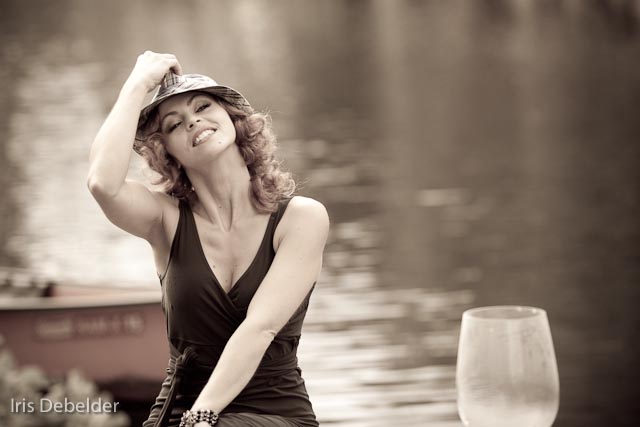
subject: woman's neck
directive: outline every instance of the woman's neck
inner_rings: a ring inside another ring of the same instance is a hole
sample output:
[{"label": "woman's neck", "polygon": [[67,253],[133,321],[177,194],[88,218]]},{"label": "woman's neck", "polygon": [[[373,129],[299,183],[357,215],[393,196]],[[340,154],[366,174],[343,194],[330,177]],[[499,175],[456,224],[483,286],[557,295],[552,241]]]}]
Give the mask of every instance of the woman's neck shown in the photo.
[{"label": "woman's neck", "polygon": [[251,184],[249,172],[239,151],[233,150],[227,150],[224,155],[220,156],[213,162],[207,165],[201,170],[189,170],[188,175],[198,197],[194,207],[197,212],[225,231],[230,231],[239,220],[252,216],[257,213],[251,201]]}]

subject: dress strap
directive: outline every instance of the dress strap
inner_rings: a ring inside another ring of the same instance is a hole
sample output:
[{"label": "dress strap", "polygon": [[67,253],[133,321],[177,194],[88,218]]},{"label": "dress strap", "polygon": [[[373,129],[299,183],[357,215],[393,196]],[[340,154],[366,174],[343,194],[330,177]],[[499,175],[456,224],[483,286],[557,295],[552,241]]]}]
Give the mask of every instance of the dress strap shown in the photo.
[{"label": "dress strap", "polygon": [[179,215],[177,224],[175,229],[170,248],[168,261],[163,273],[157,275],[161,283],[162,283],[168,271],[171,264],[173,258],[175,258],[175,254],[179,249],[182,231],[184,227],[183,224],[185,220],[185,209],[183,200],[179,200]]},{"label": "dress strap", "polygon": [[193,211],[188,201],[182,200],[180,202],[180,215],[181,229],[182,233],[180,237],[180,244],[178,249],[183,256],[194,257],[198,257],[199,255],[200,241]]},{"label": "dress strap", "polygon": [[279,202],[279,205],[276,214],[274,225],[274,231],[277,226],[282,218],[292,197],[284,199],[283,200]]}]

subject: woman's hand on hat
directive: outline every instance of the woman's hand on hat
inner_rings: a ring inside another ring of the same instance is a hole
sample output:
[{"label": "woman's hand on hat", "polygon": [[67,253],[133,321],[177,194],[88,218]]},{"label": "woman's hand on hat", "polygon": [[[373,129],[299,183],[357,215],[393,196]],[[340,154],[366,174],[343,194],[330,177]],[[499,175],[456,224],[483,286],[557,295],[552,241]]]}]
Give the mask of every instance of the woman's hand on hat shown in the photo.
[{"label": "woman's hand on hat", "polygon": [[182,74],[182,70],[180,64],[175,56],[171,54],[166,54],[149,51],[145,51],[144,53],[138,56],[136,63],[126,83],[131,84],[135,86],[144,88],[148,93],[160,84],[164,76],[170,71],[176,74]]}]

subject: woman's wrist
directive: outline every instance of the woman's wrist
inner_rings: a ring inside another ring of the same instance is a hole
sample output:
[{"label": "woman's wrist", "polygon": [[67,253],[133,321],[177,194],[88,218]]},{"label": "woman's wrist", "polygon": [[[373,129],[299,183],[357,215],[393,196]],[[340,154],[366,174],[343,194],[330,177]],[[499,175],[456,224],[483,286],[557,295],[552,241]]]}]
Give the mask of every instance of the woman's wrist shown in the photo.
[{"label": "woman's wrist", "polygon": [[129,78],[122,87],[120,92],[120,96],[133,97],[139,98],[141,104],[149,91],[148,87],[142,81],[136,80]]}]

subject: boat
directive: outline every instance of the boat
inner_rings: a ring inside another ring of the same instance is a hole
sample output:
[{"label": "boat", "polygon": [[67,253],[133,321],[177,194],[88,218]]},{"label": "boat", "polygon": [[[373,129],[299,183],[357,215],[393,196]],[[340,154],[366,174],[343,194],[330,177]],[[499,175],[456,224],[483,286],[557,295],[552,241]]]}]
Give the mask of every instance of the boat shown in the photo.
[{"label": "boat", "polygon": [[166,324],[161,305],[162,297],[159,287],[144,286],[86,285],[75,283],[61,283],[31,274],[27,271],[13,268],[0,268],[0,332],[3,344],[13,355],[18,365],[36,365],[52,377],[61,377],[73,369],[79,370],[85,377],[94,381],[100,387],[111,391],[120,398],[145,401],[157,395],[161,382],[166,376],[169,348],[166,336]]}]

